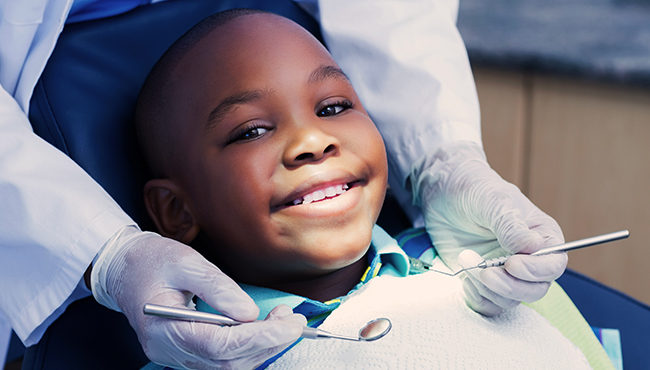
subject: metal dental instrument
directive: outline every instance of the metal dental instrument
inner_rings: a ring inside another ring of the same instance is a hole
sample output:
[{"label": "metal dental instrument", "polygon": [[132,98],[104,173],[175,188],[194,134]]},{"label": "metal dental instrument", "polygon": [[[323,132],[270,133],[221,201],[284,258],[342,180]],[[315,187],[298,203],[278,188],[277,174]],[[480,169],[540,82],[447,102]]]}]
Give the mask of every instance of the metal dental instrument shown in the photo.
[{"label": "metal dental instrument", "polygon": [[359,330],[358,338],[334,334],[321,329],[309,327],[303,327],[303,333],[301,337],[310,339],[329,338],[341,339],[353,341],[363,341],[367,342],[374,341],[383,337],[391,330],[392,324],[388,318],[379,318],[369,322]]},{"label": "metal dental instrument", "polygon": [[[628,230],[619,231],[579,240],[541,249],[539,251],[529,254],[532,256],[536,256],[549,254],[557,252],[564,252],[596,245],[627,238],[630,234]],[[450,276],[455,276],[464,271],[479,268],[484,269],[490,267],[503,266],[510,256],[503,256],[483,261],[475,266],[462,269],[454,273],[449,273],[433,269],[431,265],[422,261],[417,260],[416,264],[421,264],[420,268],[436,272]]]},{"label": "metal dental instrument", "polygon": [[[143,312],[148,315],[180,320],[191,321],[215,324],[223,326],[236,326],[244,323],[232,319],[226,316],[205,312],[187,309],[169,307],[146,303],[143,308]],[[360,329],[358,337],[353,337],[330,333],[324,330],[305,326],[301,337],[310,339],[329,338],[340,339],[354,341],[373,341],[381,338],[387,334],[393,326],[388,318],[379,318],[369,322]]]}]

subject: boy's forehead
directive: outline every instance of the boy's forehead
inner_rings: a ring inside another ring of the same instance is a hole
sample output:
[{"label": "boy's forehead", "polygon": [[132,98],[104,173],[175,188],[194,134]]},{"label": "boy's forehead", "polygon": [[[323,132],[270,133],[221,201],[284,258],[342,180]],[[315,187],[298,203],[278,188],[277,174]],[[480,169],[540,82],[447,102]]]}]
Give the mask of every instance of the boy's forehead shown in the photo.
[{"label": "boy's forehead", "polygon": [[[299,25],[285,18],[272,14],[261,14],[244,15],[231,20],[213,30],[197,43],[190,54],[195,54],[210,55],[224,61],[234,55],[254,56],[263,50],[266,54],[277,50],[279,55],[282,46],[293,44],[302,44],[312,46],[303,50],[306,54],[313,48],[322,49],[329,58],[329,54],[320,42]],[[283,55],[288,59],[295,56]]]},{"label": "boy's forehead", "polygon": [[[303,75],[307,77],[321,66],[337,66],[326,48],[305,29],[288,19],[271,14],[252,14],[238,17],[214,29],[184,55],[170,77],[173,93],[176,97],[173,110],[181,109],[181,115],[188,115],[188,104],[196,108],[201,105],[204,109],[190,109],[190,114],[196,119],[205,120],[195,115],[205,114],[206,108],[212,110],[219,101],[236,93],[252,89],[269,88],[271,82],[267,79],[281,79],[283,74]],[[304,71],[297,74],[298,69]]]},{"label": "boy's forehead", "polygon": [[184,85],[195,93],[200,87],[200,79],[204,83],[215,78],[224,77],[233,77],[251,72],[251,68],[269,67],[273,63],[280,63],[285,66],[299,60],[310,58],[320,60],[320,64],[329,64],[336,65],[329,53],[321,43],[306,30],[292,21],[276,15],[263,13],[244,15],[233,19],[213,30],[193,46],[181,60],[171,77],[177,84]]}]

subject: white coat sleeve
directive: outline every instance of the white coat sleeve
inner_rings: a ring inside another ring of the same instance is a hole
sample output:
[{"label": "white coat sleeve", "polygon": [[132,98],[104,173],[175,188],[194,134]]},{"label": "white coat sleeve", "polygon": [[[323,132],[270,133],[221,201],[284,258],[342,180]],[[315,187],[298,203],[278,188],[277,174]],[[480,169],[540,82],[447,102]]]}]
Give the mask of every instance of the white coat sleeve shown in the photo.
[{"label": "white coat sleeve", "polygon": [[405,190],[412,166],[426,156],[435,153],[441,146],[458,141],[471,141],[481,146],[480,119],[478,100],[466,50],[456,26],[458,0],[402,0],[386,1],[364,0],[353,1],[339,0],[319,1],[319,16],[325,43],[337,62],[351,80],[362,102],[380,131],[385,141],[388,154],[391,186],[404,206],[411,203],[411,196]]},{"label": "white coat sleeve", "polygon": [[0,309],[16,333],[27,346],[37,343],[46,328],[65,308],[73,299],[90,294],[83,289],[82,277],[97,252],[110,237],[124,226],[134,223],[100,186],[69,158],[34,134],[26,115],[29,97],[60,32],[71,1],[31,2],[31,7],[15,1],[0,1],[0,109]]},{"label": "white coat sleeve", "polygon": [[0,92],[0,211],[0,307],[19,336],[27,345],[32,344],[27,340],[33,331],[55,311],[70,296],[97,252],[108,239],[123,226],[134,223],[108,195],[86,173],[64,154],[33,134],[24,112],[3,88]]}]

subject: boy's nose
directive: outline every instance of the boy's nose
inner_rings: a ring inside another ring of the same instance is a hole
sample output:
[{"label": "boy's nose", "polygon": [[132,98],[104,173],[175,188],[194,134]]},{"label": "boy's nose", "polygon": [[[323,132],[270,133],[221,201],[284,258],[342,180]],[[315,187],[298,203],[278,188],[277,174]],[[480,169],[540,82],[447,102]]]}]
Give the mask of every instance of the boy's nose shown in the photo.
[{"label": "boy's nose", "polygon": [[340,148],[340,141],[335,137],[330,135],[316,127],[310,126],[308,127],[298,127],[292,128],[291,138],[284,153],[283,160],[286,166],[299,166],[308,163],[318,162],[330,156],[337,154]]}]

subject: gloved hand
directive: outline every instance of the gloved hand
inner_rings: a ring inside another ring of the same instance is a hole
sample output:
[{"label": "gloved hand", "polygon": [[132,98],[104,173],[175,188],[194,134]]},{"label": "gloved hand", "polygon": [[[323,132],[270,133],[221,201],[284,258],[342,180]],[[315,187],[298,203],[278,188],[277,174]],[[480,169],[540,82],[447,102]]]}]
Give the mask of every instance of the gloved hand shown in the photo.
[{"label": "gloved hand", "polygon": [[300,337],[306,321],[302,315],[293,314],[287,306],[278,306],[265,320],[231,327],[225,327],[209,324],[166,319],[142,314],[145,302],[174,307],[193,307],[192,298],[195,294],[218,311],[236,320],[251,321],[257,318],[259,310],[252,300],[229,278],[190,247],[152,233],[144,233],[131,226],[123,230],[105,245],[94,262],[91,277],[92,291],[98,302],[114,310],[123,312],[136,332],[146,355],[156,363],[177,368],[207,369],[220,368],[252,368],[278,353]]},{"label": "gloved hand", "polygon": [[[489,167],[482,149],[476,143],[462,142],[442,148],[432,156],[416,164],[410,177],[413,187],[415,202],[421,206],[427,231],[443,261],[453,270],[471,266],[485,259],[514,254],[503,267],[471,270],[465,273],[464,282],[466,300],[469,306],[476,311],[489,316],[499,314],[503,309],[515,306],[522,301],[530,302],[540,299],[546,294],[551,282],[560,276],[566,268],[568,259],[565,253],[536,256],[525,255],[546,247],[563,243],[564,239],[560,227],[552,218],[541,211],[526,198],[516,186],[505,181]],[[459,260],[459,254],[467,248],[477,253],[464,254]]]}]

